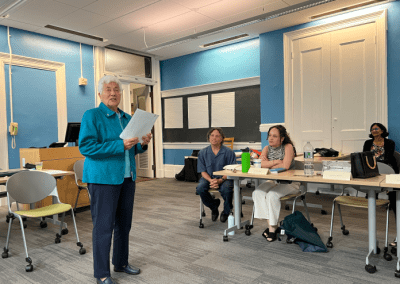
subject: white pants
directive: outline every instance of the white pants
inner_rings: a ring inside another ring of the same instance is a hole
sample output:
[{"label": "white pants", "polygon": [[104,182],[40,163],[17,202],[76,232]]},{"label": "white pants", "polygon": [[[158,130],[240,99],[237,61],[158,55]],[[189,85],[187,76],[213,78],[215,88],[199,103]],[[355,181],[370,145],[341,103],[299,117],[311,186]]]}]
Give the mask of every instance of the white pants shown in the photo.
[{"label": "white pants", "polygon": [[275,226],[278,224],[280,211],[281,207],[281,203],[280,198],[290,194],[294,194],[299,192],[299,183],[283,184],[276,183],[273,181],[267,181],[258,186],[253,192],[252,196],[254,204],[254,218],[263,219],[269,219],[269,226]]}]

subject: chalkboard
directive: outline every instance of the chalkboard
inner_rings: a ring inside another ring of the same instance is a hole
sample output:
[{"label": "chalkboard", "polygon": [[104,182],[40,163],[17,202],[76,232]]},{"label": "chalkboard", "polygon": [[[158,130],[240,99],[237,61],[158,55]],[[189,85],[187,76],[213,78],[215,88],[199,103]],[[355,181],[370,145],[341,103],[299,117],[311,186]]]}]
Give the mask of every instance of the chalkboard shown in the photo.
[{"label": "chalkboard", "polygon": [[209,120],[211,126],[211,94],[230,92],[235,92],[235,127],[222,127],[226,137],[234,137],[236,142],[247,142],[252,141],[257,142],[261,142],[261,134],[259,130],[261,117],[260,112],[260,85],[252,86],[201,93],[190,95],[182,96],[183,100],[183,128],[179,129],[164,129],[165,117],[165,111],[164,104],[166,97],[162,101],[162,106],[164,115],[163,124],[163,142],[207,142],[206,134],[211,127],[202,129],[188,129],[188,98],[191,97],[208,95],[209,109]]}]

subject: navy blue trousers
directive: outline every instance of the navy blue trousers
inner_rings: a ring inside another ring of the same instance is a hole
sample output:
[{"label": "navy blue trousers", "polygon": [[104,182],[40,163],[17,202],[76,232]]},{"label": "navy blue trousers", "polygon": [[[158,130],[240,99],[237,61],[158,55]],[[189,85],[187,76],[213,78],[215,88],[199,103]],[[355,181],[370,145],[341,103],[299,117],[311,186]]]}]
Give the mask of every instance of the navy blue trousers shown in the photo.
[{"label": "navy blue trousers", "polygon": [[[217,208],[214,200],[209,192],[210,187],[210,183],[205,179],[202,176],[196,189],[197,193],[201,198],[204,205],[212,210],[216,210]],[[233,207],[232,201],[233,197],[233,180],[227,180],[222,183],[218,189],[224,201],[224,208],[223,213],[227,215],[229,214]]]},{"label": "navy blue trousers", "polygon": [[112,234],[114,233],[113,248],[113,256],[112,261],[113,265],[119,269],[128,264],[129,246],[129,233],[131,228],[135,189],[135,181],[132,181],[132,178],[125,178],[123,183],[119,185],[88,184],[88,188],[91,196],[91,212],[93,224],[93,233],[92,231],[93,247],[94,277],[99,278],[110,277],[110,254]]}]

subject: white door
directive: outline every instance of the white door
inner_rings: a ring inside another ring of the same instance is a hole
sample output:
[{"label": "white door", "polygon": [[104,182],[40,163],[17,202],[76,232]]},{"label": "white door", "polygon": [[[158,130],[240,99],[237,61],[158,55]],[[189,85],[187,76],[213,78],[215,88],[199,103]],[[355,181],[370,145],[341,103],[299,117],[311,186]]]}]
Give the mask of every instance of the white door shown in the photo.
[{"label": "white door", "polygon": [[360,26],[333,32],[331,38],[331,76],[332,108],[332,148],[336,149],[344,153],[348,153],[361,151],[365,140],[368,138],[370,125],[378,120],[377,108],[378,104],[378,97],[376,69],[376,45],[375,41],[376,29],[375,23]]},{"label": "white door", "polygon": [[297,40],[293,42],[293,87],[294,94],[293,99],[293,109],[294,131],[293,135],[294,142],[297,147],[297,152],[302,152],[302,148],[308,141],[316,148],[326,147],[330,149],[331,141],[331,103],[330,80],[330,34],[322,34],[315,36]]},{"label": "white door", "polygon": [[376,47],[375,43],[376,27],[375,23],[364,25],[308,37],[293,41],[293,57],[292,61],[293,79],[293,111],[294,141],[299,153],[308,140],[316,148],[323,147],[327,148],[331,147],[343,153],[348,153],[361,151],[363,143],[368,137],[370,124],[377,120],[377,100],[379,95],[376,86]]},{"label": "white door", "polygon": [[[119,106],[123,111],[133,116],[133,106],[138,107],[143,110],[150,112],[152,112],[151,100],[149,91],[150,87],[145,85],[133,84],[130,82],[122,81],[122,97]],[[136,155],[136,168],[137,176],[142,177],[147,177],[154,178],[153,163],[153,138],[148,145],[148,149],[146,152]],[[141,89],[140,96],[132,96],[132,86],[138,87]]]},{"label": "white door", "polygon": [[[153,138],[149,144],[148,143],[148,148],[146,152],[137,155],[136,158],[137,176],[154,178],[153,161],[153,146],[154,140]],[[131,101],[132,103],[134,98],[137,108],[138,108],[152,113],[152,104],[150,92],[150,86],[143,86],[143,91],[140,91],[140,95],[132,96],[131,94]]]}]

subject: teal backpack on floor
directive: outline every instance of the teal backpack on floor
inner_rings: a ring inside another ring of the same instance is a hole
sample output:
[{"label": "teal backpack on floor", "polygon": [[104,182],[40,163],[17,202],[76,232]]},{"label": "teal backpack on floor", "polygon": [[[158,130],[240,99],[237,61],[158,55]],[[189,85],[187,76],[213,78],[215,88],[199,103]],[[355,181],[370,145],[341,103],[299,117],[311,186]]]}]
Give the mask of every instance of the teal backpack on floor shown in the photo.
[{"label": "teal backpack on floor", "polygon": [[301,212],[295,210],[295,212],[285,217],[283,221],[280,222],[280,228],[284,230],[287,236],[288,240],[292,240],[299,245],[304,252],[326,252],[328,251],[325,245],[322,241],[316,230],[308,221]]}]

